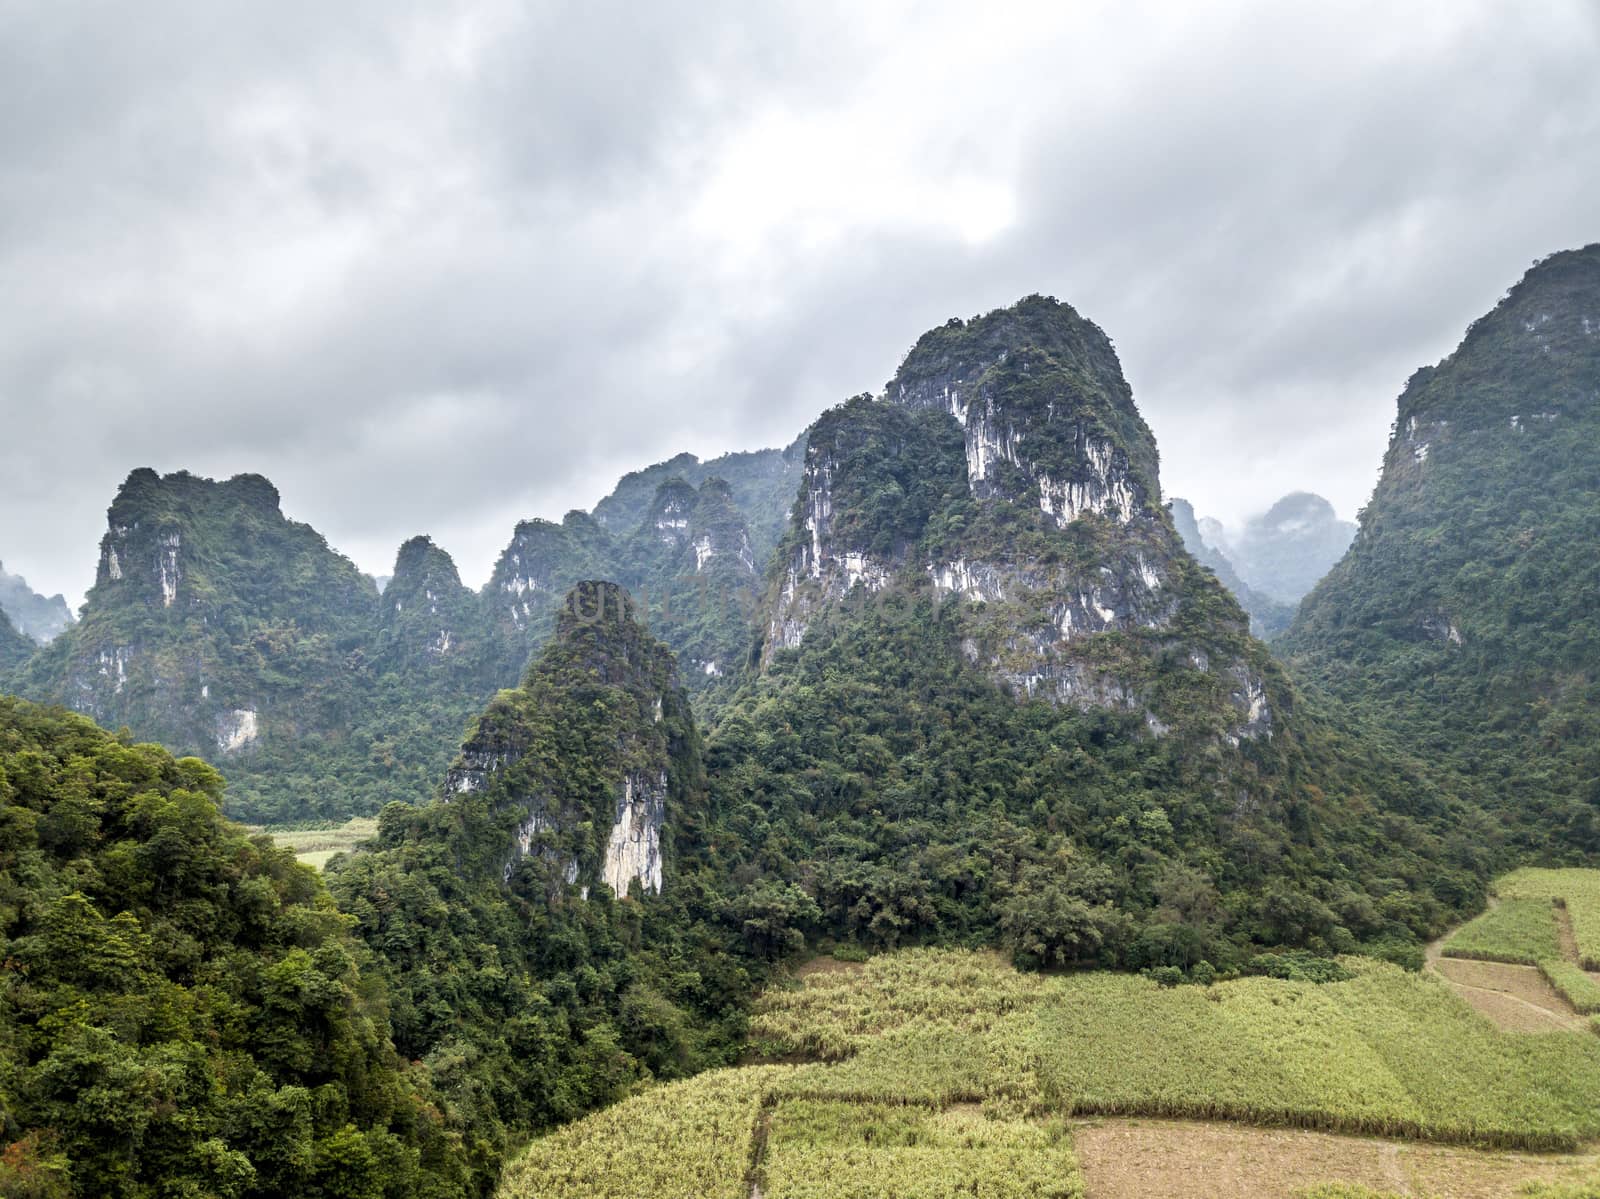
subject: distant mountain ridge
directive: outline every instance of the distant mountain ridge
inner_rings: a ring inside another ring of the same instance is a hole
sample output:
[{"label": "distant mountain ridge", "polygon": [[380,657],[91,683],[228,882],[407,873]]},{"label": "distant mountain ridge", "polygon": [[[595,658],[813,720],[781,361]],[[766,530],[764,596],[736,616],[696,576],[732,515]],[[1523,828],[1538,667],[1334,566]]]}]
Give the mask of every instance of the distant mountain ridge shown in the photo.
[{"label": "distant mountain ridge", "polygon": [[[672,461],[700,480],[694,487],[665,464],[629,476],[600,505],[614,525],[638,513],[634,526],[614,533],[588,514],[521,524],[481,593],[463,586],[450,555],[423,536],[405,542],[382,591],[312,529],[284,518],[276,489],[260,476],[242,475],[223,482],[144,469],[131,472],[112,505],[83,619],[42,650],[0,631],[0,669],[11,669],[13,688],[30,698],[60,703],[183,752],[217,757],[228,769],[230,813],[249,819],[297,820],[375,811],[390,799],[426,796],[455,751],[463,725],[498,688],[515,685],[529,659],[551,635],[561,598],[581,578],[617,579],[638,595],[642,611],[683,657],[686,680],[697,695],[718,694],[748,658],[765,544],[789,503],[800,461],[792,448],[733,455],[704,464],[686,455]],[[713,472],[728,464],[737,486]]]},{"label": "distant mountain ridge", "polygon": [[[1292,606],[1272,599],[1249,586],[1240,576],[1226,552],[1208,539],[1196,517],[1192,506],[1186,499],[1173,498],[1169,506],[1175,526],[1187,550],[1203,565],[1212,570],[1250,615],[1252,632],[1258,637],[1271,638],[1288,627],[1293,615]],[[1215,520],[1203,522],[1215,530],[1220,527]]]},{"label": "distant mountain ridge", "polygon": [[1321,496],[1307,492],[1295,492],[1278,499],[1266,512],[1250,518],[1236,536],[1229,536],[1224,546],[1246,584],[1277,601],[1289,605],[1297,604],[1342,556],[1356,533],[1356,524],[1339,519],[1332,505]]},{"label": "distant mountain ridge", "polygon": [[37,643],[47,643],[72,624],[74,617],[63,596],[59,594],[48,598],[33,591],[22,576],[8,573],[0,562],[0,608],[18,630]]}]

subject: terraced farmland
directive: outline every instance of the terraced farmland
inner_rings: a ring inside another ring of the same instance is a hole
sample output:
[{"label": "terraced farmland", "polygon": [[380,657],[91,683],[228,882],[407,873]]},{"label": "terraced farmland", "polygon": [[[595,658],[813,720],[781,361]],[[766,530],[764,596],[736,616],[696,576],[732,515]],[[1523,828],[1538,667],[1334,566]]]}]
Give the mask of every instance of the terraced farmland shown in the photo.
[{"label": "terraced farmland", "polygon": [[[1583,1031],[1530,1036],[1500,1032],[1462,1002],[1441,978],[1362,959],[1346,959],[1353,978],[1322,985],[1262,978],[1166,988],[1144,978],[1103,973],[1051,976],[1021,974],[992,954],[912,949],[875,959],[856,969],[816,973],[767,997],[751,1029],[757,1052],[805,1063],[726,1070],[649,1092],[536,1142],[506,1178],[501,1199],[615,1199],[637,1195],[841,1199],[881,1196],[1079,1196],[1086,1186],[1071,1131],[1085,1119],[1179,1117],[1321,1133],[1357,1133],[1500,1150],[1571,1152],[1600,1136],[1600,1038]],[[1516,1158],[1437,1148],[1457,1165],[1438,1168],[1440,1196],[1490,1194],[1465,1187],[1479,1162],[1497,1161],[1506,1179],[1593,1165],[1592,1160]],[[1360,1180],[1335,1170],[1328,1182]]]}]

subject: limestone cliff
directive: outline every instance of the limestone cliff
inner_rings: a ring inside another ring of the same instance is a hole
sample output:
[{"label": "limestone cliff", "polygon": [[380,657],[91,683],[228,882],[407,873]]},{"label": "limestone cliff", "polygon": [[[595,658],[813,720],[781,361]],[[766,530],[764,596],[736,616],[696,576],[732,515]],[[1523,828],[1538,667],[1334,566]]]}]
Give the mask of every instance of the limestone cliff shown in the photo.
[{"label": "limestone cliff", "polygon": [[126,724],[140,737],[160,740],[179,753],[207,754],[228,762],[252,755],[267,740],[286,744],[307,733],[341,727],[354,696],[348,670],[340,666],[341,647],[363,638],[375,596],[368,581],[313,530],[284,518],[275,488],[260,476],[242,475],[221,483],[180,472],[164,477],[144,468],[131,473],[110,508],[96,576],[82,619],[39,654],[19,677],[19,690],[36,697],[64,703],[111,727]]},{"label": "limestone cliff", "polygon": [[962,607],[960,653],[994,680],[1022,695],[1085,707],[1112,707],[1140,712],[1158,734],[1183,716],[1161,696],[1156,673],[1193,672],[1198,687],[1224,693],[1231,739],[1270,735],[1273,706],[1261,648],[1244,635],[1244,614],[1185,551],[1160,500],[1156,449],[1104,333],[1064,304],[1032,296],[1010,309],[936,329],[920,339],[880,398],[856,397],[813,425],[790,533],[780,548],[766,625],[764,659],[802,646],[813,619],[851,596],[920,589]]},{"label": "limestone cliff", "polygon": [[614,583],[582,582],[562,602],[554,639],[531,666],[522,688],[501,693],[481,715],[444,782],[443,799],[460,808],[467,827],[488,829],[498,848],[485,850],[504,882],[554,896],[570,886],[583,896],[602,882],[620,897],[636,886],[651,895],[669,885],[674,831],[703,816],[703,775],[698,738],[670,651],[644,631],[628,592]]}]

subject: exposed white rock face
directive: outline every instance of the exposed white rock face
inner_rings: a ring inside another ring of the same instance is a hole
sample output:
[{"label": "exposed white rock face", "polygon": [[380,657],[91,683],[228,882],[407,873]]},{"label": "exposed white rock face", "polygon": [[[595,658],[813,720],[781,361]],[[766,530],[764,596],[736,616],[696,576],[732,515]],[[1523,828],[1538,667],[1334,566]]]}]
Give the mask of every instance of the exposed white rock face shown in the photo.
[{"label": "exposed white rock face", "polygon": [[484,790],[493,774],[515,763],[520,755],[508,749],[467,748],[463,750],[459,763],[448,770],[445,781],[445,799],[454,794],[466,794]]},{"label": "exposed white rock face", "polygon": [[[514,837],[513,854],[502,869],[502,881],[509,883],[519,860],[535,852],[535,844],[547,831],[553,831],[554,826],[541,808],[532,812],[520,823]],[[579,865],[575,858],[566,858],[563,877],[568,886],[578,883]],[[559,864],[562,860],[561,855],[550,847],[540,846],[537,851],[545,860]],[[584,888],[583,897],[587,899],[587,888]]]},{"label": "exposed white rock face", "polygon": [[1524,421],[1546,424],[1552,423],[1558,419],[1559,413],[1552,412],[1531,413],[1526,416],[1516,415],[1510,416],[1510,427],[1513,432],[1522,432],[1525,427]]},{"label": "exposed white rock face", "polygon": [[1021,466],[1019,447],[1023,437],[994,412],[993,400],[986,400],[982,406],[970,405],[962,422],[966,429],[966,452],[969,484],[975,495],[988,495],[988,490],[982,486],[992,479],[996,465],[1001,462]]},{"label": "exposed white rock face", "polygon": [[890,580],[890,572],[884,567],[874,562],[864,554],[852,551],[844,554],[841,561],[846,581],[846,590],[862,585],[872,592],[877,592],[887,586]]},{"label": "exposed white rock face", "polygon": [[1447,420],[1424,421],[1413,415],[1407,419],[1401,439],[1409,450],[1414,461],[1421,465],[1428,461],[1435,442],[1449,431],[1451,422]]},{"label": "exposed white rock face", "polygon": [[108,547],[107,554],[107,568],[110,579],[120,580],[123,576],[118,555],[114,547]]},{"label": "exposed white rock face", "polygon": [[1234,728],[1227,738],[1231,745],[1237,746],[1244,740],[1271,737],[1273,729],[1273,715],[1263,681],[1244,666],[1239,664],[1228,671],[1237,686],[1230,697],[1242,716],[1241,723]]},{"label": "exposed white rock face", "polygon": [[181,542],[180,533],[173,532],[163,536],[159,541],[158,566],[159,577],[164,607],[170,607],[176,600],[180,574],[178,564],[178,552]]},{"label": "exposed white rock face", "polygon": [[626,896],[633,881],[637,878],[645,891],[660,894],[664,882],[659,833],[665,817],[667,777],[664,771],[652,776],[634,772],[625,777],[617,805],[616,818],[607,846],[602,869],[602,878],[618,896]]},{"label": "exposed white rock face", "polygon": [[427,647],[430,654],[436,657],[441,657],[447,655],[453,646],[453,637],[449,630],[441,630],[433,642]]},{"label": "exposed white rock face", "polygon": [[1453,620],[1446,615],[1424,616],[1419,624],[1422,630],[1430,639],[1458,646],[1465,645],[1465,638]]},{"label": "exposed white rock face", "polygon": [[257,740],[259,733],[257,712],[249,709],[235,709],[218,715],[216,723],[216,737],[218,752],[231,753],[239,751]]},{"label": "exposed white rock face", "polygon": [[1006,571],[984,563],[970,564],[962,558],[947,563],[930,565],[928,569],[936,590],[941,593],[955,593],[973,603],[988,602],[1003,602],[1006,598]]},{"label": "exposed white rock face", "polygon": [[1076,662],[1046,663],[1042,661],[1032,670],[1001,674],[1003,680],[1030,698],[1046,699],[1054,703],[1082,708],[1110,708],[1134,711],[1142,706],[1136,693],[1121,680],[1104,674],[1085,664]]},{"label": "exposed white rock face", "polygon": [[892,566],[874,560],[863,552],[835,546],[831,539],[833,460],[824,454],[807,464],[807,486],[803,522],[809,541],[797,548],[788,567],[766,638],[766,653],[798,647],[803,640],[813,605],[845,596],[858,585],[875,594],[887,588],[893,580]]},{"label": "exposed white rock face", "polygon": [[795,649],[802,643],[808,623],[808,606],[803,608],[799,602],[800,575],[796,565],[792,563],[786,574],[774,616],[769,625],[767,640],[767,653],[780,649]]},{"label": "exposed white rock face", "polygon": [[120,694],[126,685],[127,679],[126,669],[130,650],[124,647],[116,647],[109,651],[101,651],[97,657],[99,675],[112,681],[113,694]]},{"label": "exposed white rock face", "polygon": [[696,558],[696,571],[704,570],[706,564],[716,556],[716,551],[711,538],[708,534],[703,534],[693,542],[693,548]]},{"label": "exposed white rock face", "polygon": [[722,672],[716,660],[709,660],[702,663],[703,673],[708,677],[722,677]]},{"label": "exposed white rock face", "polygon": [[670,545],[679,545],[687,538],[690,526],[690,519],[693,499],[676,495],[670,495],[657,512],[654,524],[659,539],[662,543]]},{"label": "exposed white rock face", "polygon": [[822,457],[810,472],[812,481],[808,491],[805,526],[811,540],[811,550],[807,565],[811,577],[821,579],[824,560],[824,546],[832,513],[832,477],[834,465],[830,458]]},{"label": "exposed white rock face", "polygon": [[1089,512],[1112,516],[1124,525],[1132,520],[1137,511],[1137,500],[1126,466],[1117,464],[1113,446],[1103,439],[1091,438],[1086,440],[1084,450],[1088,465],[1088,474],[1081,479],[1056,481],[1042,471],[1038,476],[1041,509],[1053,517],[1059,527],[1065,527],[1080,516]]}]

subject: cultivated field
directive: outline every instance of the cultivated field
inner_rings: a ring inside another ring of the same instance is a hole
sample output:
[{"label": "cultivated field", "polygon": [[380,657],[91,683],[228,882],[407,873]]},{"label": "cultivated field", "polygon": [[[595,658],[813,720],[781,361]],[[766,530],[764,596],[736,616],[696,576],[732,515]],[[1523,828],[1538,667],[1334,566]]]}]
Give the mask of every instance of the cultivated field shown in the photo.
[{"label": "cultivated field", "polygon": [[[1595,971],[1600,958],[1600,870],[1528,868],[1499,879],[1494,887],[1499,898],[1485,913],[1456,931],[1442,943],[1443,958],[1506,964],[1477,970],[1440,960],[1438,970],[1453,981],[1480,991],[1495,991],[1552,1013],[1558,1026],[1571,1027],[1579,1017],[1600,1013],[1600,974]],[[1467,993],[1466,997],[1493,1018],[1503,1009],[1514,1022],[1519,1013],[1505,1002]],[[1520,966],[1534,967],[1540,977],[1530,978],[1517,972]]]},{"label": "cultivated field", "polygon": [[508,1173],[500,1199],[619,1199],[637,1196],[788,1199],[1132,1196],[1292,1196],[1323,1182],[1351,1185],[1328,1195],[1424,1194],[1463,1199],[1512,1192],[1529,1179],[1570,1180],[1600,1168],[1583,1147],[1600,1136],[1600,1039],[1586,1031],[1530,1036],[1500,1031],[1465,1004],[1442,978],[1352,958],[1350,980],[1319,985],[1259,978],[1167,989],[1140,977],[1101,973],[1047,977],[1019,973],[992,954],[912,949],[848,969],[817,971],[767,997],[751,1028],[757,1053],[803,1063],[727,1070],[653,1090],[537,1141]]},{"label": "cultivated field", "polygon": [[348,852],[377,833],[377,821],[372,818],[356,817],[342,825],[318,829],[284,828],[269,826],[257,826],[252,830],[270,834],[277,843],[293,850],[298,861],[319,870],[337,853]]}]

